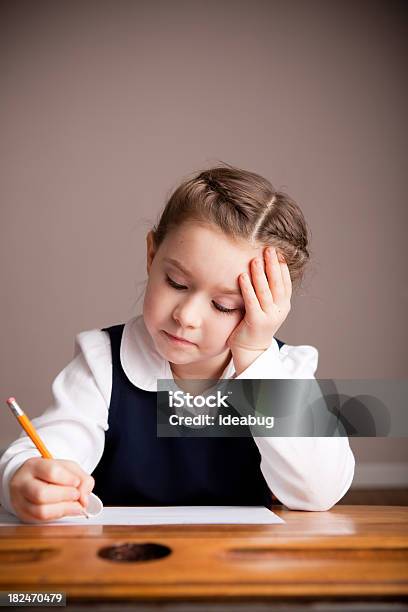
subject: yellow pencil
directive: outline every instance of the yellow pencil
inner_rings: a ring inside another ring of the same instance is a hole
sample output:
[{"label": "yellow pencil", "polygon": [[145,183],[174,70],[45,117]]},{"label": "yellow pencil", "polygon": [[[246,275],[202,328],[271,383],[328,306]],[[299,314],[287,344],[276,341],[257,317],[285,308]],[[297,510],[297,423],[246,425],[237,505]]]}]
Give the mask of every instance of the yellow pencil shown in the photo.
[{"label": "yellow pencil", "polygon": [[[28,417],[20,407],[14,397],[11,397],[6,400],[8,405],[20,424],[37,448],[43,458],[47,458],[52,459],[53,457],[44,444],[38,434]],[[88,518],[90,518],[88,514],[84,509],[83,514]]]}]

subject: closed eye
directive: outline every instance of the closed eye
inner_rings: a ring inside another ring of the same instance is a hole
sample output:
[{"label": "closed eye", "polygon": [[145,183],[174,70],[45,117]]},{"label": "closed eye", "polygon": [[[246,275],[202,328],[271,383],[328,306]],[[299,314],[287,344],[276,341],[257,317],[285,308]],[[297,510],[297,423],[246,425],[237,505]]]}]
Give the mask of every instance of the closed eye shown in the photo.
[{"label": "closed eye", "polygon": [[182,290],[187,289],[187,287],[179,284],[174,281],[167,275],[166,274],[166,279],[169,285],[178,290]]},{"label": "closed eye", "polygon": [[[230,314],[238,310],[237,308],[233,309],[229,309],[213,301],[212,303],[218,312],[225,314]],[[175,289],[180,291],[183,290],[188,289],[188,287],[179,284],[174,281],[167,275],[166,276],[166,281],[169,285]]]}]

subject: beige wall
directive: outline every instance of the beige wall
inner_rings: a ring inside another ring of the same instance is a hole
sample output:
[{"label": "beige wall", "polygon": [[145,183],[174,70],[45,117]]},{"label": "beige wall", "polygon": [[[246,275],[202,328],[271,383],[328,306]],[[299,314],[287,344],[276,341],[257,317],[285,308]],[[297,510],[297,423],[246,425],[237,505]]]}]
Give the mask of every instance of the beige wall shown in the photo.
[{"label": "beige wall", "polygon": [[[50,402],[50,382],[71,357],[75,333],[123,321],[141,310],[136,300],[145,281],[144,237],[172,188],[186,175],[220,159],[259,172],[299,200],[311,228],[313,261],[306,282],[278,336],[291,344],[314,344],[320,351],[319,377],[402,378],[407,376],[406,189],[404,115],[406,103],[403,75],[406,44],[402,31],[404,3],[303,1],[117,2],[10,2],[2,2],[0,42],[2,219],[1,226],[2,297],[1,390],[3,399],[13,393],[31,416],[38,415]],[[356,482],[375,484],[407,481],[408,449],[404,439],[352,439],[358,463]],[[0,413],[0,447],[5,446],[20,432],[6,407]]]}]

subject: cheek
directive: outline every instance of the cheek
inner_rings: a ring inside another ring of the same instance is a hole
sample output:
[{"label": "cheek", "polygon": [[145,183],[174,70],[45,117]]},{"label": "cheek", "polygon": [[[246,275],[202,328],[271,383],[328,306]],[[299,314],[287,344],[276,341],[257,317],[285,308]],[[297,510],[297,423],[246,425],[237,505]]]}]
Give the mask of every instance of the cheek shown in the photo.
[{"label": "cheek", "polygon": [[146,320],[154,320],[157,316],[160,310],[160,306],[161,302],[160,298],[157,285],[154,281],[149,279],[146,288],[143,305],[143,314]]},{"label": "cheek", "polygon": [[159,277],[151,276],[148,281],[145,292],[143,307],[143,314],[147,320],[157,320],[167,315],[170,309],[174,306],[175,298],[174,293],[163,282]]},{"label": "cheek", "polygon": [[240,322],[244,316],[240,313],[237,314],[229,315],[216,315],[217,318],[214,324],[213,331],[213,337],[218,337],[221,344],[225,342],[229,336]]}]

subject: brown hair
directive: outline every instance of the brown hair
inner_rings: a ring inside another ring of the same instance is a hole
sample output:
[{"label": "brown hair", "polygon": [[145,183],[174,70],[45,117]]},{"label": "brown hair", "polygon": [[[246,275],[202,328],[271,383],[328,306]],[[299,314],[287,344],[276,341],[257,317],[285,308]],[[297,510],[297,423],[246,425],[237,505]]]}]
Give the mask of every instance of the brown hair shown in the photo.
[{"label": "brown hair", "polygon": [[294,287],[298,287],[302,280],[306,264],[309,258],[307,226],[303,215],[297,204],[286,194],[276,190],[268,180],[255,173],[237,168],[223,162],[221,165],[205,170],[181,183],[168,200],[157,224],[152,230],[155,246],[158,248],[172,228],[188,221],[215,225],[228,236],[238,240],[242,239],[258,246],[275,246],[285,257]]}]

